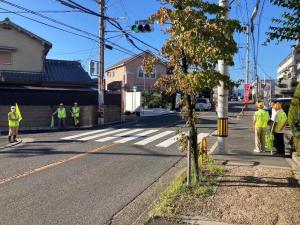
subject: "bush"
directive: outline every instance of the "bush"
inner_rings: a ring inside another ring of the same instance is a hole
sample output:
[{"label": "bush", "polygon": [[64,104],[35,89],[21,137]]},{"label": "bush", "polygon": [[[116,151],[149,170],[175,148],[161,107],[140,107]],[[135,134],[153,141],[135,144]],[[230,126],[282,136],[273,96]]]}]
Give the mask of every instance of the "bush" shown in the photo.
[{"label": "bush", "polygon": [[294,136],[300,138],[300,82],[299,82],[295,91],[294,96],[291,103],[289,110],[288,117],[288,122],[292,130]]},{"label": "bush", "polygon": [[125,111],[125,113],[123,114],[127,115],[131,115],[131,112],[129,111]]},{"label": "bush", "polygon": [[169,96],[167,96],[158,92],[150,91],[144,91],[142,94],[142,102],[143,106],[148,106],[148,108],[160,108],[158,107],[167,108],[171,103],[171,97]]}]

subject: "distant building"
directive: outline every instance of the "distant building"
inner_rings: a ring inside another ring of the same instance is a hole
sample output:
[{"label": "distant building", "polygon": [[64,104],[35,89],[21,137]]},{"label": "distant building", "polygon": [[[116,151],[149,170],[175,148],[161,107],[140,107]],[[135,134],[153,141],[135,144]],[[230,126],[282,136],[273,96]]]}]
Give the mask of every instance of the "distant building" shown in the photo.
[{"label": "distant building", "polygon": [[143,59],[151,54],[148,52],[143,52],[136,55],[125,59],[120,61],[106,69],[106,77],[105,82],[106,86],[106,90],[113,91],[120,91],[123,87],[125,91],[131,91],[135,86],[137,91],[154,90],[154,84],[159,77],[167,74],[167,66],[162,62],[158,63],[154,65],[153,73],[146,75],[143,69]]},{"label": "distant building", "polygon": [[287,97],[292,96],[300,79],[300,51],[296,49],[295,49],[278,65],[277,74],[277,78],[278,86],[276,89],[276,95],[278,96]]},{"label": "distant building", "polygon": [[[51,115],[59,103],[63,102],[69,109],[74,102],[78,102],[82,110],[81,126],[94,126],[96,121],[97,91],[93,86],[93,81],[78,61],[55,60],[46,58],[47,54],[52,47],[51,43],[12,22],[7,18],[0,22],[0,123],[0,127],[7,129],[7,114],[11,105],[18,103],[23,114],[22,129],[36,129],[49,128]],[[68,110],[69,124],[73,124]]]}]

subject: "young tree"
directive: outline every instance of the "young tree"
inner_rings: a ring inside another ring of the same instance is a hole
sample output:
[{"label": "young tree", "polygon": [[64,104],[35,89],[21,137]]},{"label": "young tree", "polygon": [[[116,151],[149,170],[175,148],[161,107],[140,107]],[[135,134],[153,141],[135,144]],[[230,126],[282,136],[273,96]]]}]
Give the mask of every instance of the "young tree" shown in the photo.
[{"label": "young tree", "polygon": [[267,33],[269,37],[267,41],[275,40],[279,41],[288,40],[286,41],[295,40],[299,40],[300,38],[300,5],[299,0],[271,0],[271,3],[277,6],[282,7],[286,10],[281,16],[281,18],[273,18],[272,22],[278,25],[276,26],[271,26],[270,28],[270,32]]},{"label": "young tree", "polygon": [[[157,81],[156,85],[169,94],[178,93],[184,94],[184,99],[182,112],[186,119],[189,130],[191,145],[191,149],[193,156],[195,175],[196,180],[199,181],[199,164],[198,166],[199,150],[197,144],[196,118],[194,112],[193,101],[193,97],[205,89],[216,87],[222,81],[229,83],[229,78],[220,74],[216,69],[216,65],[220,59],[224,60],[228,65],[233,65],[233,56],[238,49],[233,37],[234,31],[242,31],[239,22],[235,20],[225,20],[224,17],[227,10],[215,4],[202,0],[161,0],[162,6],[150,19],[153,21],[158,21],[165,29],[165,33],[170,37],[166,41],[162,49],[162,54],[168,61],[169,67],[173,69],[172,75],[162,77]],[[153,60],[149,60],[144,63],[145,70],[152,71]]]},{"label": "young tree", "polygon": [[295,92],[289,109],[288,118],[288,122],[292,129],[293,133],[295,137],[300,138],[300,81],[298,84]]}]

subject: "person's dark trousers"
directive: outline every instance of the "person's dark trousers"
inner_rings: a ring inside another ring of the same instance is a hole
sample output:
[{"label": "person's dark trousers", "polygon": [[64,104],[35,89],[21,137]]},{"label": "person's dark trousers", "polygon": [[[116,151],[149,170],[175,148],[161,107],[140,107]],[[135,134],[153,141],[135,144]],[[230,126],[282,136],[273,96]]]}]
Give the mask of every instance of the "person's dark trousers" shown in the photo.
[{"label": "person's dark trousers", "polygon": [[58,126],[60,130],[63,130],[65,128],[66,124],[65,125],[65,120],[63,117],[62,119],[58,119]]},{"label": "person's dark trousers", "polygon": [[278,133],[274,132],[274,146],[276,149],[278,154],[283,155],[285,154],[285,149],[284,138],[284,134],[282,133]]}]

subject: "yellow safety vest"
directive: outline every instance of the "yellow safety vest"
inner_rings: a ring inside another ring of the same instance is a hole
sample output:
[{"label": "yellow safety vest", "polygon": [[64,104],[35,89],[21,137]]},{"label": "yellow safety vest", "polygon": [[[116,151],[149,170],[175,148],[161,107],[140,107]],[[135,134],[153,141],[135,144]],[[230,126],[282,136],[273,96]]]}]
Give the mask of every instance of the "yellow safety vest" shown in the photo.
[{"label": "yellow safety vest", "polygon": [[277,112],[277,117],[278,119],[277,124],[275,128],[275,132],[280,132],[282,131],[287,120],[287,116],[285,112],[283,110],[279,110],[281,111]]},{"label": "yellow safety vest", "polygon": [[270,119],[268,112],[264,111],[266,110],[260,109],[256,112],[255,113],[255,127],[258,128],[267,128],[268,126],[268,122]]},{"label": "yellow safety vest", "polygon": [[19,127],[19,118],[17,114],[18,113],[13,112],[9,112],[8,115],[8,121],[9,127]]},{"label": "yellow safety vest", "polygon": [[73,117],[79,117],[80,115],[80,108],[78,107],[73,106],[72,109],[72,113]]},{"label": "yellow safety vest", "polygon": [[57,109],[58,117],[59,119],[63,119],[66,118],[66,109],[64,108],[59,108]]}]

